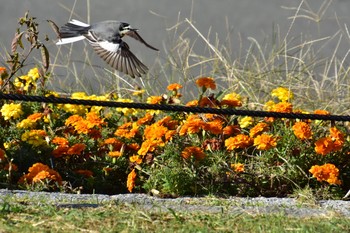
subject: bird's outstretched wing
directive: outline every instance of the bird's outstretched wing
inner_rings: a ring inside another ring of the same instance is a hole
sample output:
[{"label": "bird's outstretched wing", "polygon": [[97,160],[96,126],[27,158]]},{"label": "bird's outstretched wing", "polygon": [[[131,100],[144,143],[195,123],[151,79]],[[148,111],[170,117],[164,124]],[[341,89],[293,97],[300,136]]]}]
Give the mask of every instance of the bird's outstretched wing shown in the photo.
[{"label": "bird's outstretched wing", "polygon": [[93,33],[89,33],[86,37],[94,49],[97,54],[110,65],[117,70],[129,75],[133,78],[137,77],[141,77],[142,75],[147,73],[148,69],[146,65],[145,65],[130,51],[129,46],[125,42],[120,40],[120,43],[116,43],[107,41],[98,41],[93,35]]},{"label": "bird's outstretched wing", "polygon": [[154,51],[158,51],[160,50],[150,45],[140,36],[136,30],[131,30],[129,31],[125,34],[139,41],[151,49],[156,50]]}]

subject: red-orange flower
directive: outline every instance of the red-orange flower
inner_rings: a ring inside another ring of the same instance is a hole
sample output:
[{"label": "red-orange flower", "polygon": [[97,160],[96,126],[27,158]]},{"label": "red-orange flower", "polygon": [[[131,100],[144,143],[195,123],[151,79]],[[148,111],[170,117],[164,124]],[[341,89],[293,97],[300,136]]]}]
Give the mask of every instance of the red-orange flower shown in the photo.
[{"label": "red-orange flower", "polygon": [[248,135],[243,134],[239,134],[237,135],[229,138],[225,140],[225,145],[227,149],[228,150],[243,149],[248,147],[253,144],[253,139],[248,136]]},{"label": "red-orange flower", "polygon": [[60,137],[55,137],[54,139],[53,137],[52,143],[60,146],[68,146],[69,144],[68,140],[66,138]]},{"label": "red-orange flower", "polygon": [[188,147],[187,147],[182,151],[181,156],[186,159],[188,159],[192,156],[195,157],[196,160],[201,160],[205,158],[206,156],[206,155],[200,147],[192,146]]},{"label": "red-orange flower", "polygon": [[67,152],[68,155],[79,155],[85,150],[86,146],[87,145],[80,143],[76,143],[78,144],[75,144],[68,149]]},{"label": "red-orange flower", "polygon": [[85,176],[87,178],[92,177],[93,176],[93,172],[89,170],[85,170],[81,169],[80,170],[76,170],[75,173]]},{"label": "red-orange flower", "polygon": [[261,134],[263,135],[258,135],[254,140],[254,147],[255,145],[258,150],[268,150],[274,147],[276,147],[277,143],[277,139],[270,135],[266,134]]},{"label": "red-orange flower", "polygon": [[196,80],[196,83],[198,87],[210,88],[210,89],[214,90],[216,89],[216,85],[214,79],[210,77],[201,77]]},{"label": "red-orange flower", "polygon": [[133,169],[129,174],[127,178],[127,188],[129,192],[132,192],[133,188],[134,190],[135,184],[135,183],[137,175],[135,171],[135,169]]},{"label": "red-orange flower", "polygon": [[313,138],[312,137],[312,133],[310,125],[304,122],[296,122],[293,126],[292,128],[294,133],[296,137],[302,140],[309,139]]},{"label": "red-orange flower", "polygon": [[309,172],[312,173],[313,177],[317,179],[317,180],[321,182],[324,181],[328,182],[330,184],[335,184],[340,185],[341,183],[342,182],[338,179],[339,173],[339,169],[333,164],[325,164],[321,166],[317,165],[315,165],[310,168]]}]

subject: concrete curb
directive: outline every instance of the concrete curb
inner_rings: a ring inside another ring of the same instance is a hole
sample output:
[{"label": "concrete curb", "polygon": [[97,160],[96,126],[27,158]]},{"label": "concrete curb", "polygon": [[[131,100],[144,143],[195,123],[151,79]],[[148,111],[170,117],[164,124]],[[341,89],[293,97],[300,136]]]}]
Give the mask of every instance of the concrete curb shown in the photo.
[{"label": "concrete curb", "polygon": [[337,200],[322,200],[315,203],[301,203],[292,198],[268,198],[262,197],[250,198],[232,197],[224,199],[222,198],[198,197],[184,197],[172,199],[168,199],[150,196],[145,194],[121,194],[117,195],[85,194],[50,193],[44,192],[31,192],[19,190],[12,190],[0,189],[0,203],[5,201],[8,198],[14,198],[17,200],[30,200],[31,204],[51,204],[61,208],[95,208],[107,203],[123,204],[130,205],[138,205],[142,208],[148,211],[204,212],[209,213],[218,213],[239,214],[246,213],[254,215],[265,214],[279,214],[294,217],[331,217],[335,216],[350,217],[350,202]]}]

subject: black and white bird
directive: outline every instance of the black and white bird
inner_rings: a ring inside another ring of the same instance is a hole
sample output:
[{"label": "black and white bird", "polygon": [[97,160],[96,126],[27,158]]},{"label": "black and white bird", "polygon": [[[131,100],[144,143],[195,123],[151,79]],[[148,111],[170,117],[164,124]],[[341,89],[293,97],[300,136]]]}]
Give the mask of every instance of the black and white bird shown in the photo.
[{"label": "black and white bird", "polygon": [[85,39],[90,43],[97,54],[110,65],[117,70],[129,75],[134,78],[139,77],[147,73],[148,69],[130,50],[128,44],[121,39],[126,35],[129,36],[139,41],[148,47],[154,50],[159,51],[158,49],[150,45],[138,34],[138,30],[131,27],[128,23],[110,20],[97,23],[90,25],[76,20],[72,20],[60,28],[59,33],[59,41],[55,44],[59,45],[76,42]]}]

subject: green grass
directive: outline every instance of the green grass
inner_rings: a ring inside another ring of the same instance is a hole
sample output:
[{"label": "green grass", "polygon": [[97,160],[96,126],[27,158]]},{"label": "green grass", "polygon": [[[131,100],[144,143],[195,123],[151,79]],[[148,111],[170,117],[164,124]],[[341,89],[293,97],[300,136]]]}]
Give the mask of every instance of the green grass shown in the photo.
[{"label": "green grass", "polygon": [[[0,232],[348,232],[350,229],[350,219],[345,217],[335,216],[312,217],[308,218],[288,217],[282,214],[260,214],[254,215],[241,211],[234,213],[228,213],[224,211],[221,213],[209,213],[202,211],[195,212],[177,211],[172,209],[162,210],[156,207],[149,209],[139,205],[109,203],[103,204],[95,208],[62,208],[51,204],[39,203],[31,203],[21,200],[10,199],[0,204]],[[216,204],[220,205],[219,199]]]}]

